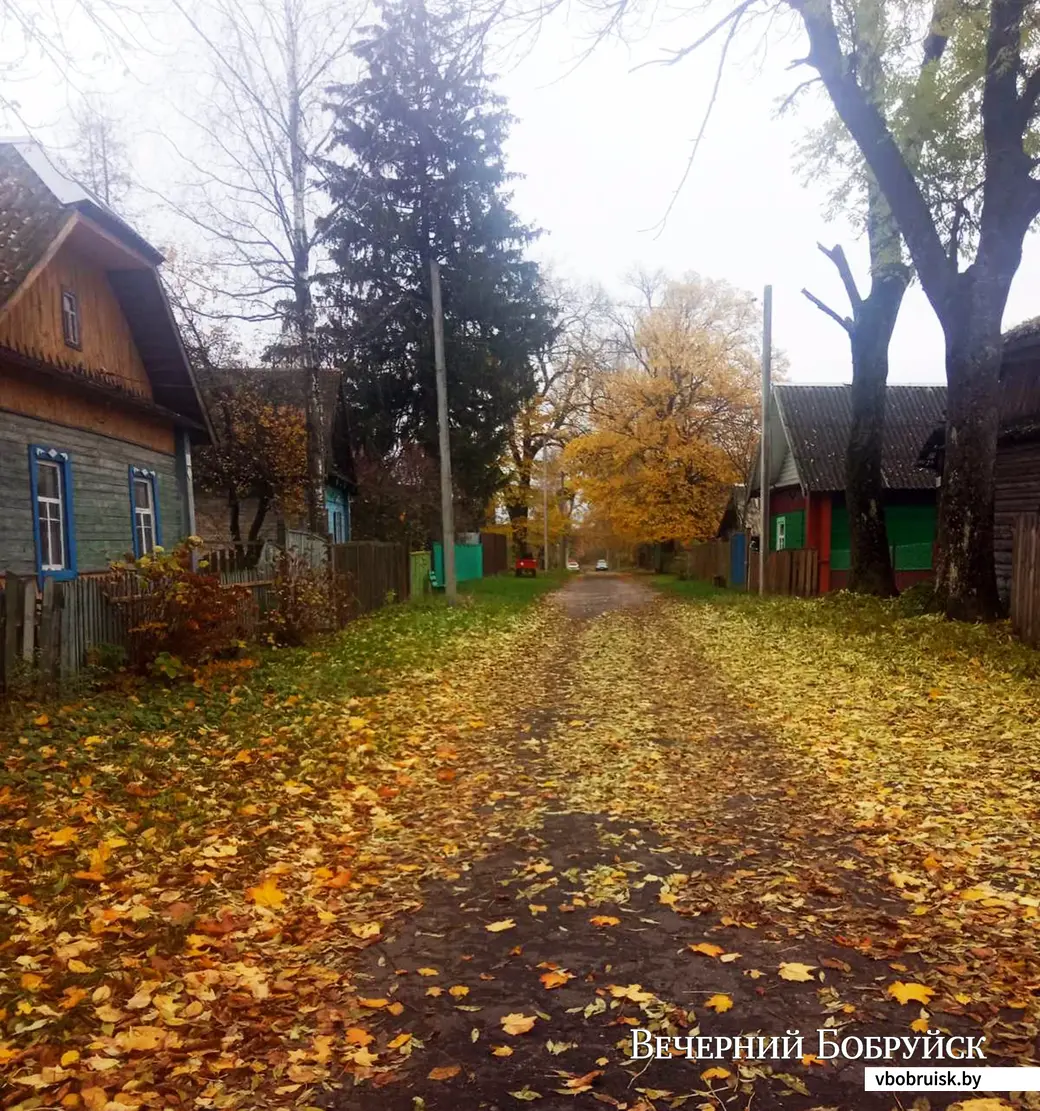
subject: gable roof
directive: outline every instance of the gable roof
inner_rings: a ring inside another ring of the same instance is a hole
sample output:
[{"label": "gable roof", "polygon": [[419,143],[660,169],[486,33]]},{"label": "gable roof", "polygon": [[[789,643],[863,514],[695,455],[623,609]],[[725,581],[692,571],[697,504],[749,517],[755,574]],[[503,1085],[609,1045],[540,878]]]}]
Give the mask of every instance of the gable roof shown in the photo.
[{"label": "gable roof", "polygon": [[[851,385],[816,386],[783,383],[773,387],[778,415],[803,488],[808,491],[839,491],[845,489],[845,456],[852,423]],[[886,390],[886,405],[882,465],[882,477],[885,488],[895,490],[934,489],[934,475],[918,466],[918,457],[921,444],[945,413],[946,386],[917,386],[889,385]]]},{"label": "gable roof", "polygon": [[[66,236],[88,229],[97,237],[92,242],[109,241],[106,274],[129,325],[151,383],[156,408],[197,431],[209,433],[208,420],[157,268],[164,257],[96,196],[56,167],[39,145],[27,140],[0,141],[0,316],[33,280],[40,268]],[[41,366],[96,389],[124,392],[105,372],[71,363],[47,364],[40,360]],[[35,356],[31,351],[11,352],[22,362]]]}]

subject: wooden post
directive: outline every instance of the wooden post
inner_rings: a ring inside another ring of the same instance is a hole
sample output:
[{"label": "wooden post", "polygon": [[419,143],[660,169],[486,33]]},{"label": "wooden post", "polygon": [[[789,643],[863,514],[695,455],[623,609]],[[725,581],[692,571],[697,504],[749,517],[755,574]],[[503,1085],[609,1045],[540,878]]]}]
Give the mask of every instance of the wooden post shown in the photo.
[{"label": "wooden post", "polygon": [[770,399],[772,303],[772,285],[766,285],[764,289],[763,306],[763,334],[761,368],[762,409],[761,424],[760,487],[760,511],[761,517],[759,563],[759,594],[765,594],[765,571],[770,538],[769,499],[769,477],[768,435],[767,430]]},{"label": "wooden post", "polygon": [[4,595],[5,619],[3,652],[2,656],[4,688],[9,694],[12,688],[15,675],[19,641],[18,634],[23,612],[22,599],[23,583],[16,575],[7,574]]}]

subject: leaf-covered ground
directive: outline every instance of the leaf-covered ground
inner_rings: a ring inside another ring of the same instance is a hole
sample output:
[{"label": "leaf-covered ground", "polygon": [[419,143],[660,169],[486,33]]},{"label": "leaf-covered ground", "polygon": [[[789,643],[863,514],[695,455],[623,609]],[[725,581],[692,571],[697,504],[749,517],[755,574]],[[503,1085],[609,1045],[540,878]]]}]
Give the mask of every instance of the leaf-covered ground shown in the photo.
[{"label": "leaf-covered ground", "polygon": [[633,580],[588,577],[531,609],[495,597],[544,587],[508,581],[466,608],[388,611],[315,652],[278,653],[247,666],[214,667],[193,686],[34,710],[4,731],[0,785],[2,1037],[3,1107],[388,1109],[614,1106],[618,1110],[926,1107],[909,1097],[864,1095],[861,1063],[815,1061],[813,1037],[802,1061],[629,1061],[627,1047],[635,1024],[674,1034],[779,1034],[828,1026],[847,1034],[986,1033],[988,1064],[1034,1063],[1038,1031],[1038,661],[999,630],[962,628],[868,604],[658,596]]}]

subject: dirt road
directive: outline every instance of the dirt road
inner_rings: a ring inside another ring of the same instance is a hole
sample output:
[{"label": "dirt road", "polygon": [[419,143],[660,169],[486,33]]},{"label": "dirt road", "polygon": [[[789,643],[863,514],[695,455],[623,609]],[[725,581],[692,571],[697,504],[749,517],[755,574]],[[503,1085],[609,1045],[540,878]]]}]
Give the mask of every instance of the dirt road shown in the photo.
[{"label": "dirt road", "polygon": [[[551,613],[545,642],[530,644],[530,695],[511,729],[490,740],[508,750],[516,760],[516,790],[530,795],[532,822],[525,834],[480,859],[458,859],[456,879],[427,888],[423,908],[364,951],[356,982],[359,995],[373,1001],[371,1030],[404,1057],[397,1070],[360,1079],[325,1104],[340,1111],[433,1111],[512,1108],[528,1101],[543,1109],[603,1106],[634,1111],[669,1108],[878,1109],[912,1105],[914,1098],[864,1094],[862,1061],[819,1061],[817,1029],[839,1030],[840,1036],[907,1035],[929,1028],[919,1004],[902,1005],[884,991],[893,979],[912,982],[921,960],[909,950],[901,962],[883,961],[863,945],[834,943],[843,930],[882,929],[906,910],[856,877],[845,883],[833,864],[857,854],[853,831],[825,826],[806,832],[813,815],[799,811],[796,783],[771,739],[743,720],[741,709],[683,643],[675,618],[676,603],[623,576],[580,576],[546,603]],[[804,1035],[804,1055],[788,1059],[631,1060],[632,1031],[640,1027],[668,1036]],[[979,1033],[956,1015],[932,1015],[930,1029]],[[932,1108],[946,1107],[953,1097],[930,1095]]]}]

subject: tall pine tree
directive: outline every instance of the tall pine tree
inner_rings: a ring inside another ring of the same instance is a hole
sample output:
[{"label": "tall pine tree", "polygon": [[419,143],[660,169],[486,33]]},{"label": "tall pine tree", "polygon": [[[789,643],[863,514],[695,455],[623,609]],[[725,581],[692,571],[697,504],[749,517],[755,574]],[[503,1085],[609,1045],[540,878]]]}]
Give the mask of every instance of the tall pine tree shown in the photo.
[{"label": "tall pine tree", "polygon": [[417,445],[436,458],[437,428],[429,264],[432,256],[441,264],[453,471],[462,524],[477,525],[502,476],[500,463],[510,422],[533,391],[532,361],[553,337],[552,315],[536,264],[525,259],[525,249],[537,234],[512,212],[502,147],[511,119],[483,69],[481,49],[467,34],[461,11],[429,12],[422,0],[382,0],[379,25],[368,28],[355,50],[364,67],[358,82],[332,89],[335,124],[333,155],[325,169],[334,214],[325,221],[325,239],[336,269],[327,284],[328,341],[348,380],[355,435],[367,457],[391,459],[406,445]]}]

